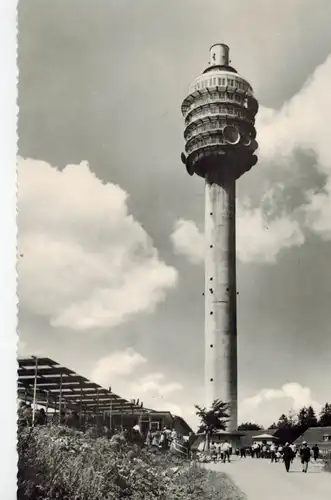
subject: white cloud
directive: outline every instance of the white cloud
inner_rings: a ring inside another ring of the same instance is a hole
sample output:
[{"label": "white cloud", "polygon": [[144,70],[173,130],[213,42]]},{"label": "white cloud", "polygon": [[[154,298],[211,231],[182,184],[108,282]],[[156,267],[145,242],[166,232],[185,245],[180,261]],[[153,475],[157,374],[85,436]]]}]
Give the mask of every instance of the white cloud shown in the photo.
[{"label": "white cloud", "polygon": [[204,238],[193,221],[182,219],[178,219],[175,224],[174,230],[170,237],[172,241],[175,252],[182,255],[186,256],[191,262],[195,264],[200,263],[203,258],[204,252]]},{"label": "white cloud", "polygon": [[[319,234],[324,239],[331,240],[331,160],[329,132],[331,128],[331,115],[328,111],[331,107],[331,94],[329,87],[331,76],[331,54],[323,64],[319,66],[303,86],[300,91],[283,105],[280,110],[261,107],[258,114],[256,123],[259,146],[259,164],[265,169],[282,169],[284,176],[284,184],[300,174],[300,162],[296,154],[298,150],[315,153],[316,159],[316,168],[328,178],[323,192],[306,192],[306,203],[301,209],[289,214],[284,211],[282,197],[278,196],[279,184],[272,185],[270,190],[262,198],[260,206],[252,208],[246,203],[237,203],[237,249],[239,259],[245,262],[275,262],[282,249],[301,245],[305,242],[304,230],[307,228]],[[181,220],[176,223],[171,238],[176,252],[187,257],[193,263],[199,263],[203,258],[203,237],[193,221]],[[271,214],[278,214],[275,218]]]},{"label": "white cloud", "polygon": [[324,239],[327,240],[331,240],[331,219],[330,215],[331,213],[331,173],[324,188],[323,192],[318,193],[310,192],[307,193],[307,206],[304,207],[304,211],[306,219],[306,223],[309,228]]},{"label": "white cloud", "polygon": [[259,156],[262,161],[267,161],[276,159],[288,163],[295,151],[298,147],[308,150],[313,150],[317,154],[320,168],[324,168],[329,174],[330,168],[329,133],[331,125],[331,115],[327,112],[331,104],[331,96],[329,90],[329,83],[331,75],[331,54],[323,64],[316,68],[312,76],[308,79],[299,92],[283,105],[279,111],[261,108],[257,117],[257,125],[259,140]]},{"label": "white cloud", "polygon": [[149,373],[133,383],[133,387],[142,394],[153,394],[157,397],[162,399],[175,392],[182,390],[183,386],[177,382],[166,382],[164,374],[160,373]]},{"label": "white cloud", "polygon": [[[300,245],[304,242],[304,236],[297,221],[293,220],[285,215],[272,219],[268,221],[260,208],[250,208],[242,204],[238,203],[237,208],[237,228],[236,232],[237,244],[237,256],[243,262],[260,262],[271,263],[275,262],[279,254],[282,249]],[[171,236],[175,252],[184,256],[191,262],[195,264],[201,263],[204,258],[204,235],[193,221],[189,221],[181,219],[176,223],[173,234]]]},{"label": "white cloud", "polygon": [[242,205],[238,204],[237,211],[237,254],[239,259],[243,262],[259,262],[274,263],[282,249],[301,245],[304,241],[304,236],[298,222],[285,215],[275,218],[269,220],[265,217],[261,208],[246,208]]},{"label": "white cloud", "polygon": [[23,341],[20,339],[18,339],[17,348],[17,356],[23,357],[24,356],[29,355],[28,352],[28,347],[27,342]]},{"label": "white cloud", "polygon": [[123,351],[115,351],[108,355],[98,360],[98,361],[91,375],[92,379],[101,384],[108,386],[111,381],[113,376],[123,376],[131,375],[139,366],[144,365],[148,360],[131,348],[128,348]]},{"label": "white cloud", "polygon": [[288,414],[291,410],[296,412],[304,406],[312,405],[317,412],[321,409],[321,405],[313,399],[310,388],[302,386],[295,382],[285,384],[280,388],[276,389],[270,388],[262,389],[254,395],[243,400],[239,406],[239,413],[240,421],[253,421],[266,426],[270,425],[280,417],[283,413]]},{"label": "white cloud", "polygon": [[20,305],[33,313],[47,317],[53,326],[63,326],[78,330],[119,325],[136,313],[153,312],[158,303],[164,300],[167,291],[176,285],[178,271],[162,262],[150,238],[138,222],[128,213],[126,192],[116,185],[102,183],[91,171],[86,162],[76,165],[69,165],[61,172],[45,162],[29,159],[18,159],[19,252],[22,256],[18,263]]},{"label": "white cloud", "polygon": [[323,193],[317,193],[311,192],[307,193],[307,205],[303,210],[305,217],[305,225],[325,239],[331,239],[331,220],[329,216],[331,207],[331,160],[330,145],[331,115],[328,111],[331,107],[331,93],[329,89],[329,84],[331,77],[331,53],[324,63],[318,67],[302,88],[294,97],[284,104],[280,110],[261,109],[257,118],[258,139],[260,144],[259,151],[260,161],[271,168],[276,168],[280,165],[286,167],[287,178],[298,174],[298,169],[294,167],[296,163],[295,153],[298,149],[315,152],[316,158],[316,168],[323,174],[327,176],[327,182]]},{"label": "white cloud", "polygon": [[158,410],[167,410],[175,413],[181,415],[183,412],[182,406],[174,399],[178,398],[177,392],[180,395],[184,387],[176,381],[169,381],[163,373],[157,372],[145,372],[148,368],[147,359],[139,353],[131,348],[113,352],[99,360],[90,375],[90,379],[105,387],[111,386],[112,390],[116,393],[127,399],[138,399],[143,402],[145,407]]},{"label": "white cloud", "polygon": [[18,338],[17,349],[17,356],[20,357],[40,356],[44,356],[47,355],[39,345],[38,344],[37,348],[35,343],[32,344],[22,340],[21,338]]}]

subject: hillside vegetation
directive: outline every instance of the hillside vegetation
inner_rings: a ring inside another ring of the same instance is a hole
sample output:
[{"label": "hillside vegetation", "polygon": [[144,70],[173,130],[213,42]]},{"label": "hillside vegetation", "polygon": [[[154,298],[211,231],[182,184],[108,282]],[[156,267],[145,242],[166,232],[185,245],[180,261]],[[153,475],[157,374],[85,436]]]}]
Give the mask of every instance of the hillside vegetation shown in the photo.
[{"label": "hillside vegetation", "polygon": [[19,428],[18,443],[19,460],[18,467],[18,500],[115,500],[126,498],[133,500],[196,500],[200,499],[211,500],[241,500],[245,498],[227,476],[203,469],[170,453],[154,453],[129,443],[122,436],[115,436],[110,440],[104,437],[97,438],[63,426],[39,426]]}]

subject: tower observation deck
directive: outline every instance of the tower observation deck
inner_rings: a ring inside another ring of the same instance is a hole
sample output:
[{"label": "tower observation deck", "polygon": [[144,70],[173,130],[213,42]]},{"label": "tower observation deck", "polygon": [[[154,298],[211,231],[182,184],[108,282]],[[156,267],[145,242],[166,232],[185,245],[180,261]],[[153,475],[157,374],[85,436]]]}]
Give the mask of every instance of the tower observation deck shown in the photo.
[{"label": "tower observation deck", "polygon": [[216,398],[229,403],[229,416],[228,431],[235,431],[237,427],[238,385],[237,368],[237,311],[235,217],[235,182],[258,162],[255,153],[258,146],[256,140],[255,119],[258,109],[258,102],[254,96],[252,87],[229,63],[229,47],[224,44],[215,44],[210,49],[210,58],[209,65],[190,87],[189,94],[184,100],[181,108],[185,121],[185,152],[180,155],[189,175],[197,175],[205,179],[205,379],[205,405],[210,406]]}]

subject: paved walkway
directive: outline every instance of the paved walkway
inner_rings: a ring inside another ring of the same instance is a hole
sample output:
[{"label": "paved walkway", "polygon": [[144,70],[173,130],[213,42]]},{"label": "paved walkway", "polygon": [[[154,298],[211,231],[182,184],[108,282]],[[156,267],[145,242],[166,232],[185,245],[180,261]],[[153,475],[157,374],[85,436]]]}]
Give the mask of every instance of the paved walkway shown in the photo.
[{"label": "paved walkway", "polygon": [[243,492],[247,495],[247,500],[331,500],[331,474],[322,471],[322,464],[310,463],[307,475],[302,472],[301,465],[298,459],[292,465],[289,473],[286,472],[285,467],[283,463],[272,463],[268,460],[258,459],[253,459],[249,457],[245,459],[234,459],[231,463],[221,464],[208,464],[208,469],[226,472]]}]

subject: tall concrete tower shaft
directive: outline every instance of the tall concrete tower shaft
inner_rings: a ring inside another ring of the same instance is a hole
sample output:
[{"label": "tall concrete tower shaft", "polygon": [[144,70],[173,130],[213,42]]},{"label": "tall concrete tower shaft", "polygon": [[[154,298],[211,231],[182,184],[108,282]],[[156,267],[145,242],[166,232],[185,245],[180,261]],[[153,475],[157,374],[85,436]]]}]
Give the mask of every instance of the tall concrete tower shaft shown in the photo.
[{"label": "tall concrete tower shaft", "polygon": [[236,285],[235,221],[235,180],[230,177],[220,185],[210,182],[207,177],[205,187],[205,330],[205,390],[206,406],[210,407],[215,399],[219,399],[228,402],[230,406],[229,410],[230,420],[228,425],[230,432],[237,429],[237,401],[238,397],[237,380],[237,338]]},{"label": "tall concrete tower shaft", "polygon": [[236,180],[256,164],[258,158],[254,153],[257,148],[255,125],[255,116],[258,110],[258,105],[251,86],[229,63],[229,48],[223,44],[215,44],[210,49],[210,59],[209,66],[195,81],[191,86],[189,95],[183,100],[182,111],[185,121],[185,154],[182,152],[182,160],[189,174],[196,174],[205,179],[205,386],[206,407],[210,407],[215,400],[221,400],[229,405],[229,415],[228,430],[234,432],[237,428],[238,385],[237,349],[236,266],[235,217]]}]

